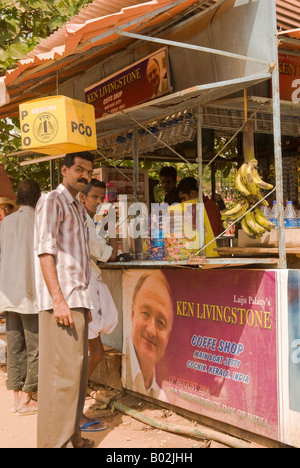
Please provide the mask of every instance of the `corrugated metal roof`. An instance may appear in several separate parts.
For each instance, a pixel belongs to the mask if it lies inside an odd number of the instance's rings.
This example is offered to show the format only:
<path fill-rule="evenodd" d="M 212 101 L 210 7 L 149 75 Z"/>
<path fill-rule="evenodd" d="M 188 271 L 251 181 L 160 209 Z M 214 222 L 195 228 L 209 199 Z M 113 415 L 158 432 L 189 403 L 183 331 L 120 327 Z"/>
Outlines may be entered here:
<path fill-rule="evenodd" d="M 36 97 L 32 90 L 45 94 L 53 92 L 58 71 L 62 69 L 64 81 L 85 70 L 97 59 L 127 46 L 133 39 L 121 38 L 114 29 L 122 26 L 128 31 L 141 32 L 162 25 L 166 25 L 190 11 L 195 12 L 204 11 L 217 4 L 217 0 L 154 0 L 147 2 L 139 0 L 95 0 L 58 31 L 45 40 L 23 59 L 19 61 L 16 69 L 7 71 L 5 77 L 0 78 L 0 105 L 5 106 L 5 110 L 0 108 L 0 116 L 4 116 L 5 111 L 11 114 L 13 108 L 15 113 L 18 102 L 22 102 L 26 96 L 28 100 Z M 299 0 L 277 0 L 277 10 L 278 28 L 288 30 L 300 27 L 300 7 Z M 8 90 L 11 103 L 8 104 Z M 228 0 L 219 0 L 220 3 Z M 164 13 L 160 10 L 165 7 Z"/>
<path fill-rule="evenodd" d="M 99 45 L 108 45 L 119 39 L 119 35 L 115 32 L 115 28 L 126 26 L 126 30 L 130 31 L 134 28 L 138 31 L 147 25 L 147 27 L 160 24 L 181 13 L 193 4 L 202 3 L 197 0 L 153 0 L 149 2 L 140 3 L 124 8 L 120 11 L 109 15 L 100 17 L 97 16 L 83 22 L 83 15 L 80 21 L 70 21 L 60 30 L 41 43 L 33 52 L 18 62 L 18 66 L 13 70 L 9 70 L 6 74 L 5 81 L 7 85 L 16 80 L 21 73 L 35 69 L 39 77 L 41 68 L 47 61 L 51 66 L 51 61 L 59 61 L 65 58 L 68 63 L 68 54 L 73 54 L 79 52 L 85 52 Z M 167 9 L 164 13 L 160 10 L 163 8 Z M 95 40 L 99 35 L 99 40 Z M 127 39 L 123 41 L 129 43 Z"/>
<path fill-rule="evenodd" d="M 300 51 L 300 4 L 299 0 L 276 0 L 277 10 L 277 20 L 278 30 L 279 46 L 280 48 L 289 50 Z"/>
<path fill-rule="evenodd" d="M 65 46 L 69 35 L 77 35 L 81 29 L 91 29 L 91 22 L 97 23 L 107 17 L 120 13 L 124 14 L 126 9 L 131 7 L 146 4 L 149 0 L 109 0 L 95 0 L 82 10 L 79 14 L 75 16 L 61 28 L 38 45 L 34 50 L 24 57 L 24 59 L 36 57 L 40 54 L 44 54 L 55 50 L 60 52 L 62 47 Z M 300 28 L 300 4 L 299 0 L 276 0 L 277 22 L 279 30 L 290 30 Z M 198 2 L 204 9 L 216 3 L 219 0 L 208 0 Z M 66 50 L 69 50 L 67 45 Z"/>
<path fill-rule="evenodd" d="M 62 54 L 71 50 L 72 48 L 88 38 L 88 30 L 90 33 L 89 37 L 95 34 L 96 26 L 106 18 L 112 17 L 113 22 L 117 20 L 120 14 L 127 16 L 129 14 L 128 7 L 131 13 L 131 7 L 148 4 L 148 0 L 109 0 L 95 0 L 82 10 L 79 14 L 75 16 L 61 28 L 56 32 L 43 41 L 31 52 L 25 56 L 23 60 L 30 59 L 41 55 L 49 53 L 49 58 L 53 59 L 55 53 Z M 300 4 L 299 0 L 276 0 L 277 19 L 278 29 L 282 31 L 288 31 L 300 28 Z M 204 9 L 209 7 L 219 0 L 203 0 L 198 2 L 200 7 Z M 294 31 L 288 34 L 291 37 L 300 38 L 300 31 Z M 47 55 L 42 55 L 41 60 L 47 59 Z"/>
<path fill-rule="evenodd" d="M 187 14 L 193 6 L 200 6 L 202 10 L 216 4 L 214 0 L 153 0 L 149 2 L 140 3 L 125 7 L 121 11 L 105 16 L 93 18 L 93 14 L 98 14 L 99 10 L 89 10 L 88 16 L 92 18 L 87 20 L 86 11 L 64 26 L 58 33 L 51 36 L 36 48 L 30 55 L 18 62 L 18 66 L 13 70 L 8 70 L 4 78 L 0 78 L 0 117 L 7 115 L 17 115 L 17 105 L 25 99 L 29 100 L 35 98 L 37 91 L 44 94 L 51 94 L 56 86 L 56 78 L 58 71 L 62 70 L 64 75 L 60 74 L 60 81 L 69 79 L 84 71 L 100 57 L 113 53 L 125 47 L 134 39 L 122 38 L 117 34 L 115 28 L 121 27 L 129 31 L 141 32 L 147 29 L 156 27 Z M 134 3 L 133 0 L 121 0 L 123 4 Z M 95 0 L 91 6 L 95 5 L 100 0 Z M 219 0 L 220 4 L 229 0 Z M 9 103 L 7 90 L 9 93 L 10 102 Z"/>
<path fill-rule="evenodd" d="M 299 0 L 276 0 L 277 20 L 278 29 L 286 30 L 290 30 L 300 28 L 300 4 Z"/>
<path fill-rule="evenodd" d="M 67 22 L 64 26 L 44 40 L 32 51 L 23 58 L 31 58 L 43 53 L 49 52 L 54 48 L 63 46 L 65 44 L 66 32 L 66 28 L 72 28 L 72 25 L 83 25 L 89 21 L 95 20 L 97 18 L 102 18 L 120 12 L 122 9 L 140 4 L 147 3 L 149 0 L 94 0 L 77 15 Z"/>

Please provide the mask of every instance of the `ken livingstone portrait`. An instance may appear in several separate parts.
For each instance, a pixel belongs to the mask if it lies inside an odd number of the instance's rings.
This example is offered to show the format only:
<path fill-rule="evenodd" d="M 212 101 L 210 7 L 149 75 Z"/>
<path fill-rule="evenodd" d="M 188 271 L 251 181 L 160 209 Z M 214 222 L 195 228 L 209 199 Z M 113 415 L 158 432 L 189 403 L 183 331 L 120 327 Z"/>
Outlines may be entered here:
<path fill-rule="evenodd" d="M 136 284 L 133 292 L 131 308 L 131 333 L 126 345 L 126 387 L 132 390 L 164 401 L 168 401 L 167 395 L 159 386 L 156 380 L 155 371 L 155 366 L 163 359 L 168 344 L 173 324 L 173 308 L 169 285 L 164 275 L 161 271 L 149 271 L 142 274 Z"/>

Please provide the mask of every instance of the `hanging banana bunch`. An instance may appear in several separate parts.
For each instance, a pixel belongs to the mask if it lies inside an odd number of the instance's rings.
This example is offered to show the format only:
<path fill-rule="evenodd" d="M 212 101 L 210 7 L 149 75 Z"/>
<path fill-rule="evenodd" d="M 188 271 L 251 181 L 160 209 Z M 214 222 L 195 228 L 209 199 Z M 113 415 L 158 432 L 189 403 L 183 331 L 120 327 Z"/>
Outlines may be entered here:
<path fill-rule="evenodd" d="M 263 197 L 261 190 L 270 190 L 274 187 L 262 180 L 257 170 L 258 162 L 254 157 L 253 131 L 249 125 L 247 129 L 245 126 L 246 138 L 244 142 L 244 156 L 246 160 L 242 165 L 237 172 L 235 180 L 237 189 L 240 193 L 239 199 L 233 207 L 222 212 L 222 218 L 225 228 L 241 217 L 241 226 L 244 232 L 251 238 L 259 238 L 267 231 L 271 231 L 275 226 L 269 221 L 258 207 L 252 210 L 251 207 L 255 205 L 261 200 L 262 205 L 266 206 L 270 205 Z"/>
<path fill-rule="evenodd" d="M 260 176 L 257 170 L 257 161 L 254 159 L 244 163 L 237 172 L 235 180 L 237 189 L 240 193 L 240 197 L 236 203 L 232 208 L 223 211 L 222 218 L 227 224 L 231 224 L 236 220 L 242 217 L 241 222 L 241 226 L 244 232 L 251 238 L 259 238 L 267 231 L 271 231 L 275 226 L 267 219 L 261 210 L 257 207 L 251 211 L 251 207 L 261 200 L 263 205 L 268 206 L 268 202 L 264 200 L 260 189 L 271 190 L 273 186 L 263 181 Z"/>

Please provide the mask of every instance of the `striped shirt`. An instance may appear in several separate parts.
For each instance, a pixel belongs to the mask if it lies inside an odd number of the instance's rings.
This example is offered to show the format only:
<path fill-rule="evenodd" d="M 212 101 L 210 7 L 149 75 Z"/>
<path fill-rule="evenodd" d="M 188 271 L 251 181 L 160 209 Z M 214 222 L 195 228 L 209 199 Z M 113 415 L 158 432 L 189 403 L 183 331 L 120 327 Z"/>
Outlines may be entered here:
<path fill-rule="evenodd" d="M 58 281 L 65 300 L 70 308 L 82 308 L 91 309 L 92 305 L 89 293 L 90 269 L 90 255 L 88 242 L 87 213 L 82 204 L 74 198 L 64 185 L 60 184 L 56 190 L 42 196 L 37 205 L 36 210 L 35 235 L 35 256 L 37 297 L 39 310 L 53 310 L 53 302 L 45 282 L 38 257 L 43 254 L 49 254 L 54 257 L 57 273 Z"/>

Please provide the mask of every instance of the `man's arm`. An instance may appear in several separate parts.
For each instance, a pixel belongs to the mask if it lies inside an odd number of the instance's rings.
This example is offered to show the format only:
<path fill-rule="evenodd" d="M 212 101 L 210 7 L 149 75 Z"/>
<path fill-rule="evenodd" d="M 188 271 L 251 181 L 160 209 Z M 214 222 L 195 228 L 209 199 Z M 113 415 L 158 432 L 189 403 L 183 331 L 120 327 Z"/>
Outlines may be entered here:
<path fill-rule="evenodd" d="M 62 325 L 66 326 L 70 325 L 70 328 L 73 328 L 74 324 L 72 313 L 63 296 L 58 280 L 56 268 L 53 255 L 48 254 L 44 254 L 39 256 L 42 272 L 44 279 L 49 291 L 53 301 L 53 310 L 56 321 Z"/>
<path fill-rule="evenodd" d="M 117 257 L 118 250 L 117 245 L 117 239 L 115 238 L 111 238 L 110 240 L 109 238 L 109 243 L 113 250 L 111 256 L 108 261 L 111 262 L 115 262 Z"/>

